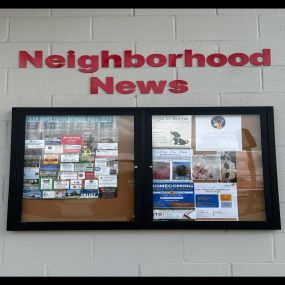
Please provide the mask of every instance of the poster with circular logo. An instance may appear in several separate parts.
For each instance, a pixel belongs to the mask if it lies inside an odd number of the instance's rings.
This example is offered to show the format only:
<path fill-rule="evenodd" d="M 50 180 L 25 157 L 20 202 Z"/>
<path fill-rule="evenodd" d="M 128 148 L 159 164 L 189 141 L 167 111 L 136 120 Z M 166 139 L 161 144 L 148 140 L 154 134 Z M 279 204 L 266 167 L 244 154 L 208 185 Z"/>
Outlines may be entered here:
<path fill-rule="evenodd" d="M 213 127 L 217 129 L 221 129 L 224 128 L 225 124 L 226 126 L 226 121 L 224 117 L 220 115 L 216 115 L 218 116 L 214 116 L 211 121 L 212 128 Z"/>

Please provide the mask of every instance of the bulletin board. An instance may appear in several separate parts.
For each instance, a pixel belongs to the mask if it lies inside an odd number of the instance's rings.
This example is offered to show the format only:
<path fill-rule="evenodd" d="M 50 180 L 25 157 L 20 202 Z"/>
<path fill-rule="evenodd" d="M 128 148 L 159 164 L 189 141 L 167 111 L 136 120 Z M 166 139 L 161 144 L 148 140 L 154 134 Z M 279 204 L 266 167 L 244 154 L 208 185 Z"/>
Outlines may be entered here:
<path fill-rule="evenodd" d="M 13 108 L 9 201 L 8 209 L 7 230 L 65 230 L 88 229 L 280 229 L 280 220 L 275 151 L 273 107 L 214 107 L 206 108 L 191 108 Z"/>

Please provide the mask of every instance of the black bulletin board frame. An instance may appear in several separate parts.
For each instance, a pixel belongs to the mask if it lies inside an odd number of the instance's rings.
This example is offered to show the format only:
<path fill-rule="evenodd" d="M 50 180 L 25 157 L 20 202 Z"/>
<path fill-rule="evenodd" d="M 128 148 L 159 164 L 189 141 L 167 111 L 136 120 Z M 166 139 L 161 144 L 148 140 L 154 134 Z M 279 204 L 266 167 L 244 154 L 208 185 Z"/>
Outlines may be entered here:
<path fill-rule="evenodd" d="M 12 128 L 9 197 L 8 206 L 7 231 L 47 230 L 84 230 L 117 229 L 257 229 L 281 229 L 276 162 L 275 141 L 273 107 L 216 107 L 144 108 L 136 108 L 12 108 Z M 135 127 L 134 142 L 135 167 L 134 172 L 134 203 L 135 217 L 134 221 L 122 222 L 21 222 L 22 204 L 22 188 L 24 164 L 25 124 L 25 118 L 29 115 L 133 115 Z M 152 115 L 216 115 L 260 115 L 264 187 L 266 216 L 266 221 L 153 221 L 152 190 Z"/>

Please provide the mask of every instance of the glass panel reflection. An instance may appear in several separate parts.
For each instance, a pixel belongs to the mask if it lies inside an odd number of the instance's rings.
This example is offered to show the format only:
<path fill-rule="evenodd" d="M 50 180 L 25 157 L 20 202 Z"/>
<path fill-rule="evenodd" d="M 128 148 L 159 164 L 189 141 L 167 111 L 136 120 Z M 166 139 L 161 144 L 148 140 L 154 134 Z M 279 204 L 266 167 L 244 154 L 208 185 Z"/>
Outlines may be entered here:
<path fill-rule="evenodd" d="M 167 116 L 156 115 L 152 117 L 153 193 L 153 221 L 165 220 L 212 221 L 266 221 L 265 211 L 262 156 L 261 147 L 260 120 L 259 115 L 179 115 Z"/>
<path fill-rule="evenodd" d="M 133 116 L 27 116 L 26 122 L 23 192 L 22 215 L 22 221 L 26 222 L 63 221 L 129 221 L 134 219 L 134 120 Z"/>

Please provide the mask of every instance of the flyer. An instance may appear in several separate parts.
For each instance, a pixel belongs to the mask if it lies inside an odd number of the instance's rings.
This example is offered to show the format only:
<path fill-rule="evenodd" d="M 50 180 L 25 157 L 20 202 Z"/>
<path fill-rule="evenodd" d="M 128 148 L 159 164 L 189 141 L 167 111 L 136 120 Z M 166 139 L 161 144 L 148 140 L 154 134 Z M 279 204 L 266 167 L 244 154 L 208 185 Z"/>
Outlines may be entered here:
<path fill-rule="evenodd" d="M 78 172 L 77 178 L 80 179 L 85 179 L 85 172 Z M 94 178 L 93 176 L 91 179 Z"/>
<path fill-rule="evenodd" d="M 237 151 L 242 150 L 242 136 L 241 115 L 216 115 L 208 116 L 204 115 L 196 116 L 196 151 Z"/>
<path fill-rule="evenodd" d="M 64 153 L 81 153 L 81 150 L 82 146 L 80 145 L 65 145 L 64 148 Z"/>
<path fill-rule="evenodd" d="M 194 203 L 194 182 L 159 182 L 153 181 L 153 209 L 164 208 L 194 208 L 195 204 Z"/>
<path fill-rule="evenodd" d="M 42 191 L 42 199 L 51 199 L 55 198 L 55 194 L 54 191 Z"/>
<path fill-rule="evenodd" d="M 99 197 L 102 198 L 116 198 L 117 196 L 117 188 L 115 187 L 100 187 L 99 190 Z"/>
<path fill-rule="evenodd" d="M 61 180 L 76 180 L 78 176 L 77 177 L 77 172 L 59 172 L 58 175 L 58 179 Z"/>
<path fill-rule="evenodd" d="M 82 136 L 71 136 L 65 135 L 67 136 L 62 136 L 61 139 L 61 144 L 66 145 L 82 145 Z"/>
<path fill-rule="evenodd" d="M 182 209 L 169 209 L 171 210 L 165 209 L 154 209 L 153 212 L 153 219 L 156 220 L 187 220 L 192 221 L 196 219 L 196 212 L 194 207 L 190 208 Z"/>
<path fill-rule="evenodd" d="M 42 156 L 43 148 L 37 149 L 30 148 L 30 149 L 25 148 L 25 156 L 40 156 L 40 157 Z"/>
<path fill-rule="evenodd" d="M 69 171 L 73 171 L 75 170 L 75 166 L 74 163 L 61 163 L 60 166 L 60 171 L 62 172 Z"/>
<path fill-rule="evenodd" d="M 76 163 L 75 166 L 75 171 L 82 172 L 94 171 L 94 163 Z"/>
<path fill-rule="evenodd" d="M 163 147 L 190 148 L 191 146 L 192 119 L 192 116 L 188 115 L 174 115 L 170 116 L 166 115 L 156 115 L 152 117 L 152 143 L 153 147 Z"/>
<path fill-rule="evenodd" d="M 37 190 L 35 191 L 39 190 L 39 181 L 38 179 L 35 179 L 31 180 L 24 180 L 23 183 L 23 189 L 26 190 Z"/>
<path fill-rule="evenodd" d="M 84 187 L 84 189 L 98 189 L 98 180 L 85 180 Z"/>
<path fill-rule="evenodd" d="M 54 183 L 54 189 L 67 189 L 71 188 L 69 186 L 69 184 L 70 186 L 69 181 L 61 180 L 55 180 Z"/>
<path fill-rule="evenodd" d="M 45 148 L 45 153 L 48 154 L 58 154 L 63 153 L 63 145 L 46 145 Z"/>
<path fill-rule="evenodd" d="M 96 152 L 96 158 L 104 158 L 117 157 L 118 155 L 118 150 L 108 150 L 102 149 L 104 150 L 98 149 Z"/>
<path fill-rule="evenodd" d="M 40 171 L 57 171 L 58 167 L 58 165 L 56 164 L 48 164 L 44 165 L 46 164 L 41 164 L 40 167 Z"/>
<path fill-rule="evenodd" d="M 117 187 L 117 175 L 110 175 L 108 176 L 99 176 L 99 187 Z"/>
<path fill-rule="evenodd" d="M 26 199 L 41 199 L 42 195 L 41 191 L 32 189 L 24 189 L 23 192 L 23 198 Z"/>
<path fill-rule="evenodd" d="M 70 183 L 70 189 L 82 189 L 83 184 L 83 180 L 71 180 Z"/>
<path fill-rule="evenodd" d="M 99 193 L 98 189 L 83 189 L 85 190 L 81 190 L 81 198 L 86 199 L 97 198 L 99 197 Z"/>
<path fill-rule="evenodd" d="M 83 150 L 83 151 L 80 156 L 79 161 L 80 162 L 94 163 L 95 159 L 95 153 L 90 152 L 92 151 L 88 152 L 87 152 Z"/>
<path fill-rule="evenodd" d="M 28 149 L 43 149 L 45 146 L 45 140 L 25 140 L 25 148 Z"/>
<path fill-rule="evenodd" d="M 68 199 L 80 199 L 81 194 L 81 190 L 79 189 L 69 189 L 65 191 L 67 192 L 66 193 L 65 198 Z"/>
<path fill-rule="evenodd" d="M 58 155 L 46 154 L 48 155 L 44 155 L 43 165 L 44 164 L 57 164 L 59 163 L 58 159 Z"/>
<path fill-rule="evenodd" d="M 24 161 L 24 166 L 27 167 L 38 167 L 40 166 L 40 162 L 41 158 L 40 156 L 26 156 L 25 154 Z"/>
<path fill-rule="evenodd" d="M 153 161 L 153 179 L 158 180 L 170 180 L 171 170 L 170 166 L 170 162 L 157 161 Z"/>
<path fill-rule="evenodd" d="M 60 145 L 61 143 L 61 139 L 59 138 L 48 138 L 46 139 L 45 140 L 45 145 Z"/>
<path fill-rule="evenodd" d="M 79 162 L 79 154 L 64 154 L 62 155 L 61 156 L 61 162 Z"/>
<path fill-rule="evenodd" d="M 109 161 L 105 158 L 96 158 L 95 163 L 95 167 L 106 167 L 107 165 L 107 161 Z"/>
<path fill-rule="evenodd" d="M 63 190 L 56 190 L 52 191 L 42 191 L 42 198 L 45 199 L 61 199 L 65 198 L 65 191 Z"/>
<path fill-rule="evenodd" d="M 111 173 L 111 168 L 109 167 L 95 167 L 95 176 L 97 177 L 106 175 L 110 175 Z"/>
<path fill-rule="evenodd" d="M 107 150 L 114 150 L 118 149 L 118 143 L 98 143 L 97 145 L 97 149 L 104 150 L 102 149 Z"/>
<path fill-rule="evenodd" d="M 195 183 L 195 193 L 196 215 L 196 220 L 238 220 L 238 213 L 237 192 L 237 188 L 236 183 Z"/>
<path fill-rule="evenodd" d="M 177 149 L 171 148 L 173 149 L 167 148 L 160 149 L 158 148 L 154 148 L 152 151 L 153 160 L 156 161 L 172 161 L 176 160 L 187 161 L 191 161 L 191 156 L 193 152 L 193 150 L 191 149 Z"/>
<path fill-rule="evenodd" d="M 65 195 L 66 191 L 64 190 L 56 190 L 54 191 L 55 193 L 55 198 L 57 199 L 61 199 L 65 198 Z"/>
<path fill-rule="evenodd" d="M 94 179 L 95 175 L 94 176 L 94 171 L 90 172 L 85 172 L 85 179 L 90 180 Z"/>
<path fill-rule="evenodd" d="M 40 172 L 38 167 L 24 167 L 24 179 L 39 179 L 39 172 Z"/>
<path fill-rule="evenodd" d="M 40 176 L 43 177 L 57 177 L 58 173 L 57 171 L 48 171 L 42 170 L 44 171 L 40 170 Z"/>
<path fill-rule="evenodd" d="M 108 160 L 107 158 L 107 162 L 106 166 L 109 167 L 110 167 L 110 174 L 115 175 L 119 174 L 118 173 L 118 161 L 117 157 L 116 159 L 113 159 L 109 158 Z"/>
<path fill-rule="evenodd" d="M 221 158 L 221 177 L 220 182 L 233 182 L 231 183 L 237 182 L 236 155 L 236 153 L 234 152 L 222 152 L 221 154 L 220 152 Z"/>
<path fill-rule="evenodd" d="M 196 180 L 218 180 L 220 179 L 221 171 L 221 165 L 220 156 L 218 155 L 193 155 L 192 158 L 192 178 Z"/>
<path fill-rule="evenodd" d="M 52 190 L 53 188 L 53 178 L 41 178 L 40 181 L 40 189 L 43 190 Z"/>
<path fill-rule="evenodd" d="M 174 161 L 171 163 L 172 167 L 172 180 L 191 180 L 191 163 L 186 161 Z"/>

